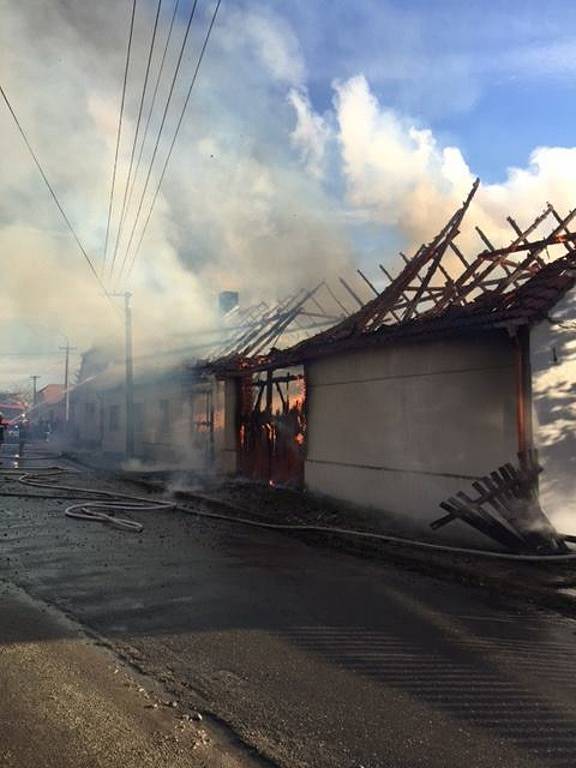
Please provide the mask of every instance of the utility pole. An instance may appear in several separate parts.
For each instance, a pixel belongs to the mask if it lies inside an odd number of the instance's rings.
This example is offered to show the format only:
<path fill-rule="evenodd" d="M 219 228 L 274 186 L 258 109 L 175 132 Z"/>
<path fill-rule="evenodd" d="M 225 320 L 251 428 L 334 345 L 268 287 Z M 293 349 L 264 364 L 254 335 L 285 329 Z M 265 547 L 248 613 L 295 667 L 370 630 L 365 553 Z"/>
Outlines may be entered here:
<path fill-rule="evenodd" d="M 33 383 L 33 407 L 36 406 L 37 400 L 37 380 L 41 377 L 38 375 L 34 375 L 30 377 Z"/>
<path fill-rule="evenodd" d="M 129 291 L 124 293 L 113 293 L 108 295 L 115 297 L 124 297 L 125 321 L 125 385 L 126 407 L 126 457 L 129 459 L 134 456 L 134 448 L 135 444 L 134 433 L 134 389 L 132 335 L 132 315 L 130 302 L 132 294 Z"/>
<path fill-rule="evenodd" d="M 65 399 L 65 422 L 67 426 L 69 422 L 70 407 L 69 386 L 69 360 L 70 352 L 76 350 L 76 347 L 71 347 L 68 338 L 65 346 L 59 348 L 60 350 L 65 351 L 65 364 L 64 377 Z"/>

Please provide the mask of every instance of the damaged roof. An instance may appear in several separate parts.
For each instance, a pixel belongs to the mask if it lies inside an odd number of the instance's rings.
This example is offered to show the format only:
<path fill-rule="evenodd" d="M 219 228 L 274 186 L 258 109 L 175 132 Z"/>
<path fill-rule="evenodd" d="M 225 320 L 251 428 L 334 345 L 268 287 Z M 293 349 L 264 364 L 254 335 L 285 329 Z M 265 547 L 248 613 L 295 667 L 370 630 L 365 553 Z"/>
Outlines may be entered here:
<path fill-rule="evenodd" d="M 488 296 L 464 307 L 452 306 L 438 315 L 429 314 L 400 323 L 383 326 L 373 331 L 365 331 L 359 334 L 352 332 L 328 339 L 322 334 L 286 350 L 273 351 L 268 355 L 240 363 L 241 368 L 255 370 L 273 367 L 285 367 L 304 362 L 308 360 L 341 352 L 351 351 L 398 340 L 410 339 L 415 340 L 433 337 L 438 338 L 472 332 L 503 328 L 511 331 L 520 326 L 531 325 L 546 318 L 547 314 L 576 283 L 576 254 L 571 254 L 542 268 L 540 272 L 520 287 L 502 296 Z"/>
<path fill-rule="evenodd" d="M 455 243 L 465 216 L 480 183 L 476 180 L 463 204 L 431 242 L 420 247 L 411 259 L 401 254 L 404 266 L 395 279 L 381 266 L 391 283 L 371 299 L 357 311 L 329 328 L 284 350 L 272 349 L 266 354 L 232 356 L 213 362 L 213 369 L 234 372 L 292 365 L 316 357 L 402 338 L 452 334 L 490 328 L 507 328 L 534 323 L 543 318 L 576 281 L 576 233 L 570 231 L 569 225 L 576 215 L 576 208 L 562 218 L 549 202 L 543 212 L 523 231 L 510 216 L 507 220 L 515 235 L 507 246 L 496 249 L 481 229 L 475 228 L 485 248 L 470 258 L 465 256 Z M 454 268 L 455 256 L 459 269 Z"/>

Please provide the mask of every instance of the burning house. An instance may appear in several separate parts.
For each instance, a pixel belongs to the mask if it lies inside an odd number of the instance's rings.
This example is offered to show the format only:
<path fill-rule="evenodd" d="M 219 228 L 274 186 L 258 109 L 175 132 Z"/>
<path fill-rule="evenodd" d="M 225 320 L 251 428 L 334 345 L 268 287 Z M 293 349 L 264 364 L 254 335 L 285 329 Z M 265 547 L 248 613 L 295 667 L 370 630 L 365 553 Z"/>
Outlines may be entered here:
<path fill-rule="evenodd" d="M 572 334 L 576 327 L 576 234 L 569 229 L 576 210 L 561 216 L 551 204 L 524 229 L 511 218 L 507 219 L 513 234 L 510 243 L 496 247 L 482 230 L 476 228 L 482 247 L 469 253 L 456 243 L 478 186 L 476 181 L 466 200 L 431 242 L 421 246 L 411 258 L 401 254 L 402 266 L 395 278 L 381 266 L 388 283 L 382 290 L 359 270 L 360 286 L 374 295 L 366 301 L 359 287 L 341 277 L 339 289 L 346 292 L 348 303 L 325 282 L 275 303 L 241 308 L 233 296 L 217 336 L 194 346 L 137 360 L 134 390 L 135 458 L 204 471 L 208 469 L 267 482 L 304 486 L 316 493 L 427 523 L 437 515 L 438 505 L 503 465 L 526 465 L 536 448 L 541 465 L 540 496 L 545 510 L 557 519 L 569 509 L 576 479 L 573 471 L 575 411 L 572 394 L 576 378 L 576 361 Z M 125 380 L 122 362 L 110 363 L 93 352 L 85 356 L 79 382 L 70 399 L 75 443 L 118 459 L 126 454 Z"/>
<path fill-rule="evenodd" d="M 373 288 L 374 298 L 328 329 L 283 350 L 225 356 L 211 364 L 214 374 L 237 384 L 237 470 L 254 478 L 302 483 L 310 490 L 349 502 L 429 522 L 438 512 L 438 503 L 502 465 L 525 460 L 535 447 L 544 470 L 539 482 L 543 508 L 556 517 L 569 511 L 576 483 L 574 442 L 576 365 L 573 336 L 576 325 L 576 234 L 569 229 L 576 210 L 562 217 L 551 204 L 525 229 L 509 218 L 513 238 L 505 247 L 495 247 L 480 228 L 481 249 L 470 257 L 455 242 L 477 188 L 477 181 L 462 206 L 429 244 L 421 246 L 412 258 L 402 256 L 403 267 L 395 279 L 382 267 L 390 282 L 382 291 Z"/>
<path fill-rule="evenodd" d="M 209 369 L 208 361 L 248 355 L 258 355 L 272 347 L 311 337 L 318 329 L 332 325 L 338 316 L 323 308 L 315 297 L 323 285 L 311 290 L 302 290 L 273 305 L 264 302 L 241 309 L 237 301 L 237 294 L 226 296 L 225 313 L 221 328 L 197 335 L 196 344 L 162 350 L 135 358 L 133 395 L 134 409 L 134 444 L 131 458 L 153 465 L 195 470 L 234 473 L 237 468 L 237 426 L 241 399 L 235 382 L 215 376 Z M 127 420 L 125 366 L 120 354 L 97 348 L 83 354 L 77 383 L 71 392 L 69 438 L 75 447 L 100 454 L 105 460 L 116 461 L 126 459 Z M 296 377 L 285 387 L 292 390 L 292 409 L 298 408 Z M 279 397 L 276 389 L 271 399 Z M 269 403 L 268 395 L 262 402 Z"/>

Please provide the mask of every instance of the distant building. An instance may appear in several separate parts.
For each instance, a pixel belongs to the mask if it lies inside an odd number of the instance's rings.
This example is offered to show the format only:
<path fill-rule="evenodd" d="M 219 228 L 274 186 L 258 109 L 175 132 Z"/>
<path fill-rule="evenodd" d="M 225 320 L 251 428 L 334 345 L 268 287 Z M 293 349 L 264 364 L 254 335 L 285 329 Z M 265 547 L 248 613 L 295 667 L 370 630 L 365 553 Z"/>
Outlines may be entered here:
<path fill-rule="evenodd" d="M 49 384 L 38 390 L 36 398 L 36 404 L 29 410 L 28 415 L 33 424 L 38 425 L 42 424 L 48 426 L 52 432 L 62 429 L 65 422 L 65 390 L 63 386 L 59 384 Z"/>

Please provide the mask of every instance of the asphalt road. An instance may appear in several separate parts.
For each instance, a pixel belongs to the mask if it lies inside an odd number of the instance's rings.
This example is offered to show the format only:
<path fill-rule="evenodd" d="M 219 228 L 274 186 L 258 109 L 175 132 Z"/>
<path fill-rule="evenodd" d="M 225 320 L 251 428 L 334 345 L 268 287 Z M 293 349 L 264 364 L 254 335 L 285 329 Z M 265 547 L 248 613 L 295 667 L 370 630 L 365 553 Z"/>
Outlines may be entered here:
<path fill-rule="evenodd" d="M 18 584 L 35 597 L 56 606 L 108 640 L 116 650 L 144 672 L 162 681 L 182 707 L 198 707 L 219 719 L 236 736 L 275 764 L 290 768 L 407 767 L 450 768 L 555 768 L 576 766 L 576 623 L 547 612 L 498 601 L 481 590 L 447 583 L 305 544 L 288 536 L 202 520 L 180 512 L 145 513 L 143 534 L 131 534 L 63 517 L 64 502 L 4 498 L 0 518 L 0 577 Z M 74 481 L 103 487 L 103 479 L 87 473 Z M 133 486 L 116 484 L 117 488 L 134 493 Z M 17 490 L 12 482 L 0 490 Z"/>
<path fill-rule="evenodd" d="M 131 667 L 120 663 L 114 654 L 95 644 L 79 626 L 18 590 L 0 583 L 0 767 L 5 768 L 260 768 L 260 763 L 221 735 L 221 729 L 172 705 L 161 685 L 151 685 L 151 678 L 135 675 Z"/>

